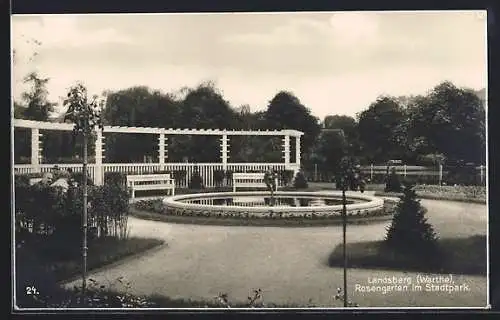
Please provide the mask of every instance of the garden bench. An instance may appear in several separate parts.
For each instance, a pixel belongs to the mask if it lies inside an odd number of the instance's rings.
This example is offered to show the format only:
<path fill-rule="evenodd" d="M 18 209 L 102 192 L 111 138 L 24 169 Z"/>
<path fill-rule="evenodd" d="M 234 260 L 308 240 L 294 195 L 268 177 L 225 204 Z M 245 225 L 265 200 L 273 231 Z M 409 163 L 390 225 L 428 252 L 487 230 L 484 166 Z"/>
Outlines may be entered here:
<path fill-rule="evenodd" d="M 134 199 L 135 197 L 135 191 L 156 190 L 171 190 L 171 195 L 175 195 L 175 179 L 171 178 L 170 174 L 144 174 L 142 175 L 127 175 L 127 185 L 131 191 L 131 198 Z"/>
<path fill-rule="evenodd" d="M 251 188 L 267 188 L 266 183 L 265 185 L 264 179 L 265 173 L 232 173 L 233 185 L 233 192 L 236 192 L 236 187 Z M 275 178 L 276 192 L 278 187 L 278 177 Z"/>
<path fill-rule="evenodd" d="M 44 179 L 40 178 L 30 178 L 29 180 L 29 184 L 32 185 L 36 184 L 42 181 Z"/>

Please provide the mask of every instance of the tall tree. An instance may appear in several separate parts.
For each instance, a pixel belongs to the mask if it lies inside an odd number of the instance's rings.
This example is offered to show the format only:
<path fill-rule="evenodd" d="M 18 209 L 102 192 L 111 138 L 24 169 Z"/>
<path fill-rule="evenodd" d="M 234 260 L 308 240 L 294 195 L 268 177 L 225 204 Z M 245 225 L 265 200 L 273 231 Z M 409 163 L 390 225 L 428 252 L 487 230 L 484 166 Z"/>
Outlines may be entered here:
<path fill-rule="evenodd" d="M 328 130 L 329 129 L 338 129 L 342 130 L 346 140 L 347 144 L 347 152 L 353 156 L 355 155 L 359 155 L 360 149 L 360 145 L 358 129 L 358 125 L 356 121 L 353 117 L 342 115 L 329 115 L 324 118 L 323 124 L 323 128 Z"/>
<path fill-rule="evenodd" d="M 405 138 L 405 114 L 399 103 L 392 97 L 382 96 L 369 106 L 369 108 L 359 114 L 358 125 L 359 134 L 362 145 L 364 158 L 370 162 L 384 162 L 392 158 L 401 158 L 406 153 Z"/>
<path fill-rule="evenodd" d="M 301 147 L 303 152 L 305 163 L 310 156 L 313 146 L 321 130 L 319 119 L 312 115 L 309 109 L 305 107 L 293 93 L 286 91 L 281 91 L 273 97 L 269 103 L 265 115 L 267 129 L 292 129 L 304 132 L 304 135 L 301 140 Z"/>
<path fill-rule="evenodd" d="M 48 95 L 47 84 L 50 78 L 41 78 L 36 72 L 32 72 L 24 78 L 24 82 L 30 85 L 30 89 L 22 94 L 22 99 L 26 107 L 23 113 L 23 118 L 31 120 L 42 121 L 47 121 L 56 104 L 48 100 Z"/>
<path fill-rule="evenodd" d="M 103 116 L 105 125 L 124 126 L 139 126 L 168 128 L 177 127 L 179 110 L 179 103 L 173 96 L 156 91 L 144 86 L 137 86 L 114 92 L 107 92 L 106 105 Z M 111 134 L 106 136 L 106 156 L 109 162 L 118 162 L 143 161 L 144 157 L 148 155 L 153 157 L 157 156 L 158 137 L 151 135 L 143 135 L 135 134 L 131 135 L 123 134 Z M 128 148 L 122 148 L 125 144 Z"/>
<path fill-rule="evenodd" d="M 182 126 L 187 128 L 210 129 L 234 129 L 238 124 L 236 113 L 231 107 L 229 102 L 224 99 L 221 91 L 217 88 L 213 82 L 206 82 L 193 89 L 189 89 L 182 102 L 179 115 L 179 122 Z M 174 141 L 177 155 L 187 158 L 191 161 L 202 162 L 220 162 L 220 142 L 216 136 L 189 136 L 187 137 L 176 137 Z M 205 148 L 198 148 L 201 144 Z"/>
<path fill-rule="evenodd" d="M 418 100 L 410 115 L 408 135 L 413 141 L 420 141 L 423 146 L 420 151 L 424 153 L 438 153 L 443 154 L 451 161 L 460 161 L 484 163 L 486 155 L 485 124 L 485 109 L 482 101 L 473 90 L 458 88 L 450 82 L 443 82 L 435 87 L 427 96 Z"/>
<path fill-rule="evenodd" d="M 338 131 L 326 131 L 321 133 L 313 150 L 312 160 L 313 158 L 316 165 L 317 163 L 321 172 L 331 175 L 335 174 L 342 158 L 348 154 L 348 142 L 344 134 Z"/>

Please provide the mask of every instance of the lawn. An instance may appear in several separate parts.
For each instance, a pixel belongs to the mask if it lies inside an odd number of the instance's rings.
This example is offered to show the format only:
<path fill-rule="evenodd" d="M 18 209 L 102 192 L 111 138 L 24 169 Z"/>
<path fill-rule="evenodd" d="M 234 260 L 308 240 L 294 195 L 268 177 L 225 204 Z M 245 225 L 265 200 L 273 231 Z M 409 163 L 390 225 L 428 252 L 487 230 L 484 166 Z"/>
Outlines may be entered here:
<path fill-rule="evenodd" d="M 119 239 L 112 237 L 105 237 L 107 238 L 98 239 L 88 247 L 88 270 L 90 271 L 113 263 L 133 255 L 138 254 L 163 244 L 165 242 L 159 239 L 137 238 Z M 50 263 L 50 266 L 56 275 L 56 279 L 59 281 L 66 280 L 72 277 L 77 276 L 81 273 L 81 259 L 79 256 L 78 258 L 64 261 L 55 261 Z"/>
<path fill-rule="evenodd" d="M 483 186 L 449 186 L 427 185 L 416 185 L 415 190 L 418 197 L 423 199 L 444 200 L 465 202 L 486 204 L 486 188 Z M 402 193 L 387 192 L 381 191 L 375 192 L 375 196 L 387 196 L 398 197 L 402 195 Z"/>
<path fill-rule="evenodd" d="M 483 186 L 450 186 L 428 185 L 416 185 L 415 190 L 419 198 L 434 200 L 444 200 L 465 202 L 485 204 L 486 202 L 486 188 Z M 365 190 L 368 191 L 375 191 L 375 196 L 400 197 L 403 193 L 391 192 L 384 192 L 385 184 L 367 184 Z M 311 191 L 322 190 L 336 190 L 334 183 L 309 182 L 309 188 Z"/>
<path fill-rule="evenodd" d="M 451 274 L 465 274 L 486 276 L 487 255 L 486 248 L 486 236 L 481 235 L 464 238 L 445 238 L 439 240 L 439 245 L 443 251 L 440 260 L 443 263 L 434 267 L 425 260 L 418 260 L 401 257 L 381 249 L 382 241 L 373 241 L 348 243 L 346 247 L 348 266 L 350 268 L 382 269 L 387 270 L 412 271 L 432 273 Z M 330 267 L 343 267 L 343 245 L 339 244 L 329 256 L 328 263 Z"/>
<path fill-rule="evenodd" d="M 21 247 L 16 248 L 18 272 L 30 274 L 34 271 L 33 264 L 36 264 L 38 271 L 43 270 L 44 274 L 49 275 L 51 279 L 58 282 L 70 279 L 81 274 L 81 270 L 82 260 L 80 246 L 75 247 L 74 253 L 70 256 L 58 256 L 56 252 L 52 252 L 48 242 L 43 242 L 36 245 Z M 164 240 L 144 238 L 136 238 L 118 239 L 114 237 L 103 237 L 95 240 L 89 243 L 87 258 L 87 271 L 97 269 L 133 255 L 138 254 L 163 244 Z"/>

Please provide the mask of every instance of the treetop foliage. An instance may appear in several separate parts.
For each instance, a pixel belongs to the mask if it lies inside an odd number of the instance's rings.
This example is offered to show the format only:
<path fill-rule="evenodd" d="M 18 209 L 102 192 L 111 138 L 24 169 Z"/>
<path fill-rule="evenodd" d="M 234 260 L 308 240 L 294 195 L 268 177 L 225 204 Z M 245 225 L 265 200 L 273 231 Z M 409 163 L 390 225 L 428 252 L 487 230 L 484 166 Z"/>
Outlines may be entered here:
<path fill-rule="evenodd" d="M 347 155 L 355 157 L 362 163 L 384 163 L 390 159 L 401 159 L 406 163 L 442 163 L 446 161 L 461 161 L 485 164 L 485 124 L 486 118 L 483 100 L 476 91 L 457 87 L 449 81 L 438 84 L 425 95 L 392 97 L 385 95 L 379 97 L 355 117 L 343 115 L 328 115 L 321 121 L 292 92 L 283 90 L 270 99 L 266 110 L 252 112 L 249 105 L 231 106 L 215 83 L 208 81 L 191 88 L 186 87 L 175 93 L 166 93 L 143 86 L 136 86 L 116 91 L 108 91 L 102 113 L 102 124 L 124 126 L 145 126 L 171 128 L 266 129 L 295 129 L 305 133 L 301 140 L 302 162 L 307 166 L 317 163 L 323 170 L 335 172 L 341 158 Z M 232 161 L 282 161 L 282 143 L 279 138 L 241 137 L 232 137 L 229 145 Z M 169 137 L 169 148 L 177 150 L 168 157 L 174 161 L 220 162 L 219 140 L 208 137 L 196 136 L 182 137 Z M 109 135 L 106 146 L 106 158 L 110 161 L 141 161 L 144 155 L 157 156 L 157 138 L 122 135 Z M 49 80 L 30 73 L 26 78 L 33 86 L 33 90 L 25 94 L 23 102 L 15 102 L 14 116 L 36 120 L 47 120 L 54 104 L 47 101 L 46 85 Z M 97 106 L 98 101 L 89 99 L 89 103 Z M 76 92 L 72 97 L 74 104 L 78 100 Z M 291 150 L 293 154 L 295 145 L 291 140 Z M 126 151 L 119 145 L 127 145 Z"/>

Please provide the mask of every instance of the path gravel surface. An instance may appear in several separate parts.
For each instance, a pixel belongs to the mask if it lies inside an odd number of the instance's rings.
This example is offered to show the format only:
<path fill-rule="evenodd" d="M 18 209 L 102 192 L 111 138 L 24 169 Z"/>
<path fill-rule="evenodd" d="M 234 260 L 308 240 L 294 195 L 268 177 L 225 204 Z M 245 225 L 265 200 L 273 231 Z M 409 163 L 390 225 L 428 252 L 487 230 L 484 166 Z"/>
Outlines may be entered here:
<path fill-rule="evenodd" d="M 168 246 L 95 272 L 90 277 L 105 284 L 121 276 L 130 281 L 135 294 L 160 294 L 175 298 L 211 300 L 220 292 L 228 293 L 230 301 L 246 301 L 252 289 L 262 288 L 264 300 L 282 304 L 290 303 L 328 307 L 341 307 L 341 302 L 332 300 L 337 288 L 343 285 L 343 272 L 342 268 L 329 268 L 326 263 L 329 254 L 342 240 L 342 228 L 338 226 L 301 228 L 212 226 L 177 224 L 143 220 L 131 217 L 129 221 L 131 236 L 160 238 L 166 240 Z M 450 293 L 441 291 L 435 292 L 417 291 L 383 293 L 379 292 L 364 293 L 355 287 L 368 285 L 369 278 L 378 277 L 409 277 L 416 282 L 417 273 L 359 269 L 349 269 L 348 274 L 349 296 L 363 307 L 484 307 L 487 303 L 487 277 L 453 275 L 453 280 L 456 285 L 465 284 L 469 291 Z M 486 205 L 432 200 L 421 200 L 422 204 L 428 209 L 427 215 L 440 237 L 465 237 L 478 234 L 486 234 Z M 367 225 L 348 226 L 347 236 L 348 242 L 382 240 L 389 222 Z M 68 285 L 78 284 L 78 280 Z"/>

